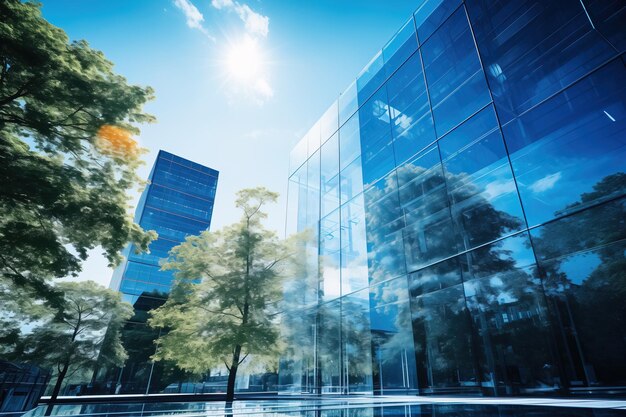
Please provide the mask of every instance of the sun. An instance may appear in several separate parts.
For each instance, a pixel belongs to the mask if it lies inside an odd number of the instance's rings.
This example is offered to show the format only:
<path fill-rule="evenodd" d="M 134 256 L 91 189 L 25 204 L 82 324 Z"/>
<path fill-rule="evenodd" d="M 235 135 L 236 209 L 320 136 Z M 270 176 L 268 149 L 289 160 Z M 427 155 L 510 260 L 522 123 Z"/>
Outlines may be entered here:
<path fill-rule="evenodd" d="M 251 82 L 257 79 L 263 72 L 265 63 L 263 54 L 260 46 L 257 40 L 251 37 L 247 36 L 230 45 L 226 53 L 225 68 L 228 77 L 241 82 Z"/>
<path fill-rule="evenodd" d="M 274 91 L 270 81 L 271 77 L 270 73 L 274 64 L 269 58 L 263 46 L 263 40 L 249 35 L 235 37 L 227 37 L 219 53 L 219 58 L 215 62 L 219 69 L 216 73 L 220 75 L 222 87 L 229 97 L 247 97 L 260 105 L 273 97 Z"/>

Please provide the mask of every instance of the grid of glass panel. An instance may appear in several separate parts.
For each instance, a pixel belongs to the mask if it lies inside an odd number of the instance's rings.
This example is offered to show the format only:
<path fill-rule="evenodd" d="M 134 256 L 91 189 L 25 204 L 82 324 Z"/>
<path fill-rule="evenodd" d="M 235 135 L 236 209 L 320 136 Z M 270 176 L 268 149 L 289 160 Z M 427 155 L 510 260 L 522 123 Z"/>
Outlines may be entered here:
<path fill-rule="evenodd" d="M 155 230 L 158 234 L 158 239 L 151 243 L 149 253 L 135 253 L 134 248 L 128 252 L 128 262 L 120 267 L 124 269 L 119 288 L 123 293 L 137 297 L 151 293 L 164 295 L 168 293 L 172 280 L 172 273 L 168 271 L 160 271 L 159 261 L 167 257 L 170 249 L 183 241 L 188 235 L 196 235 L 209 228 L 219 172 L 160 150 L 149 178 L 149 183 L 143 193 L 136 211 L 136 221 L 145 230 Z"/>
<path fill-rule="evenodd" d="M 295 349 L 281 359 L 279 384 L 285 392 L 365 392 L 476 393 L 486 395 L 556 394 L 601 387 L 626 387 L 626 292 L 626 68 L 623 54 L 626 46 L 626 9 L 620 2 L 585 0 L 542 1 L 429 0 L 420 2 L 415 12 L 315 125 L 313 141 L 310 133 L 297 145 L 291 155 L 286 233 L 307 232 L 306 270 L 296 279 L 306 284 L 300 302 L 287 302 L 285 317 L 306 312 L 307 320 L 284 320 L 287 343 L 307 344 L 306 352 Z"/>

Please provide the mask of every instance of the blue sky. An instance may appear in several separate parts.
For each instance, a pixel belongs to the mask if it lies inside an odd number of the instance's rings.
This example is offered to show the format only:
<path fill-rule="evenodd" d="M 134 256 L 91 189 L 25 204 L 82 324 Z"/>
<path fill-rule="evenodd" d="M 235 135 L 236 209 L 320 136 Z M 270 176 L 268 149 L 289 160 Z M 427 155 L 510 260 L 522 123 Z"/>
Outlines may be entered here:
<path fill-rule="evenodd" d="M 280 203 L 269 209 L 268 226 L 283 233 L 289 154 L 290 150 L 418 6 L 419 1 L 381 0 L 243 0 L 44 0 L 42 10 L 45 18 L 66 31 L 72 40 L 84 39 L 115 63 L 115 70 L 134 84 L 149 85 L 155 89 L 157 98 L 144 109 L 157 117 L 157 124 L 143 126 L 138 142 L 150 151 L 140 174 L 145 178 L 160 148 L 221 171 L 211 229 L 235 222 L 239 215 L 233 206 L 235 192 L 242 188 L 262 185 L 281 193 Z M 104 259 L 96 249 L 84 266 L 81 278 L 108 284 L 111 274 Z M 240 62 L 237 53 L 246 44 L 251 44 L 261 63 Z M 256 70 L 248 73 L 251 64 Z"/>

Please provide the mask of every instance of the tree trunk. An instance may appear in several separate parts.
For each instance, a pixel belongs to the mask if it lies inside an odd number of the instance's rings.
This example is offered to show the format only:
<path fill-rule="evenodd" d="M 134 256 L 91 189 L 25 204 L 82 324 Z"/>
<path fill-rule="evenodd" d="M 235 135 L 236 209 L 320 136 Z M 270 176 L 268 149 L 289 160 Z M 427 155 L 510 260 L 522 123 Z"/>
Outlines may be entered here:
<path fill-rule="evenodd" d="M 64 364 L 63 368 L 60 371 L 58 376 L 52 393 L 50 398 L 48 407 L 47 407 L 45 415 L 47 416 L 51 415 L 54 404 L 56 401 L 61 389 L 63 381 L 66 375 L 69 368 L 69 364 Z"/>
<path fill-rule="evenodd" d="M 226 411 L 232 413 L 232 403 L 234 399 L 235 381 L 241 354 L 242 346 L 238 343 L 233 352 L 231 366 L 230 366 L 227 386 L 226 401 Z M 247 248 L 246 263 L 246 269 L 244 279 L 244 304 L 241 313 L 242 311 L 241 325 L 239 331 L 245 331 L 246 323 L 247 325 L 250 303 L 249 284 L 251 264 L 252 264 L 251 259 L 250 247 Z M 249 245 L 250 231 L 250 217 L 248 217 L 246 224 L 246 239 Z"/>
<path fill-rule="evenodd" d="M 231 407 L 234 399 L 235 381 L 236 376 L 240 358 L 241 350 L 241 345 L 236 345 L 236 346 L 233 352 L 232 360 L 228 378 L 226 399 L 227 407 L 230 403 Z"/>

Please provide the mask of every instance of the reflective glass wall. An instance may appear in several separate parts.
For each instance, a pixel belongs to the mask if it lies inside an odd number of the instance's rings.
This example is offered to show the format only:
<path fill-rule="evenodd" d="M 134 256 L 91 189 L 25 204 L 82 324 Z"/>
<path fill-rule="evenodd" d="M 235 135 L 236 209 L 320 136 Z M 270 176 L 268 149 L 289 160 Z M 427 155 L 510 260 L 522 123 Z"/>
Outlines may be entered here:
<path fill-rule="evenodd" d="M 626 137 L 626 7 L 619 1 L 563 0 L 548 2 L 536 0 L 430 0 L 419 3 L 416 11 L 291 152 L 286 234 L 303 232 L 304 265 L 285 291 L 284 337 L 288 346 L 280 364 L 279 385 L 285 392 L 463 393 L 490 395 L 552 394 L 626 387 Z"/>
<path fill-rule="evenodd" d="M 219 172 L 162 150 L 160 150 L 136 210 L 135 221 L 145 230 L 155 230 L 159 237 L 149 245 L 149 253 L 136 253 L 132 245 L 125 250 L 126 260 L 115 270 L 110 288 L 121 291 L 123 300 L 132 303 L 135 313 L 122 332 L 122 340 L 129 357 L 122 369 L 99 369 L 92 390 L 95 393 L 143 393 L 178 392 L 181 379 L 186 381 L 187 376 L 172 364 L 165 363 L 154 363 L 149 359 L 155 352 L 154 340 L 158 337 L 158 331 L 147 326 L 148 312 L 164 303 L 171 288 L 173 271 L 160 271 L 159 260 L 168 257 L 168 252 L 190 235 L 196 235 L 208 229 L 210 225 Z"/>

